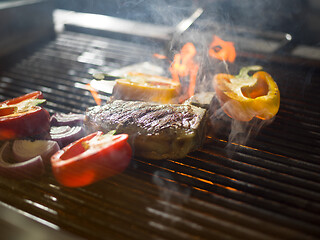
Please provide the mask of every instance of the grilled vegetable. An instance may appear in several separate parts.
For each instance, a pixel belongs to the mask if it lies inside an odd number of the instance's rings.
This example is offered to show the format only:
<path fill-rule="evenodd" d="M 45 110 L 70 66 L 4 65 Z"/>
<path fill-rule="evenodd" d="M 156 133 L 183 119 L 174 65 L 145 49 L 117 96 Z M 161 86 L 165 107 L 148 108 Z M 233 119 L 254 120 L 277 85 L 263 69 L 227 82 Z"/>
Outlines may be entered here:
<path fill-rule="evenodd" d="M 120 79 L 116 79 L 116 83 L 113 90 L 113 95 L 115 99 L 130 100 L 138 100 L 155 102 L 162 103 L 173 103 L 178 102 L 178 100 L 180 89 L 180 83 L 174 82 L 170 79 L 163 77 L 140 73 L 130 72 L 125 77 Z"/>
<path fill-rule="evenodd" d="M 68 114 L 62 113 L 56 113 L 51 116 L 50 121 L 51 126 L 50 131 L 50 138 L 58 143 L 61 148 L 66 146 L 71 143 L 81 138 L 85 135 L 85 131 L 83 127 L 84 116 L 83 114 L 69 113 Z"/>
<path fill-rule="evenodd" d="M 51 116 L 50 121 L 51 126 L 71 126 L 82 125 L 84 120 L 84 116 L 83 114 L 69 113 L 68 114 L 64 113 L 56 113 Z"/>
<path fill-rule="evenodd" d="M 12 139 L 20 137 L 26 137 L 38 135 L 48 132 L 49 128 L 49 113 L 43 108 L 37 105 L 44 103 L 45 101 L 41 92 L 37 91 L 24 95 L 20 97 L 8 100 L 0 103 L 0 140 L 5 140 Z"/>
<path fill-rule="evenodd" d="M 235 76 L 228 74 L 216 74 L 212 82 L 221 106 L 225 113 L 232 118 L 241 121 L 249 121 L 255 117 L 264 120 L 270 119 L 276 115 L 279 109 L 280 103 L 280 93 L 277 84 L 269 74 L 263 71 L 259 71 L 263 68 L 260 66 L 252 66 L 241 69 L 239 75 Z M 258 71 L 252 76 L 248 75 L 249 71 Z"/>
<path fill-rule="evenodd" d="M 50 138 L 58 143 L 60 147 L 64 147 L 69 144 L 79 139 L 85 135 L 85 132 L 82 126 L 52 126 L 50 130 Z"/>
<path fill-rule="evenodd" d="M 12 158 L 12 151 L 10 148 L 10 144 L 9 142 L 5 142 L 0 149 L 0 174 L 3 176 L 14 178 L 22 179 L 27 178 L 36 178 L 40 176 L 44 173 L 45 169 L 44 166 L 43 161 L 40 155 L 37 156 L 22 162 L 12 162 L 14 161 L 9 162 L 8 159 Z"/>
<path fill-rule="evenodd" d="M 121 172 L 126 169 L 126 168 L 130 162 L 132 152 L 131 148 L 127 142 L 128 135 L 124 134 L 117 135 L 105 134 L 105 136 L 102 132 L 98 131 L 70 144 L 52 156 L 51 159 L 52 169 L 57 181 L 63 185 L 70 187 L 81 187 Z"/>
<path fill-rule="evenodd" d="M 12 149 L 15 159 L 20 162 L 25 161 L 40 155 L 44 162 L 50 162 L 50 157 L 60 149 L 57 142 L 48 140 L 37 140 L 33 141 L 27 140 L 15 140 L 13 143 Z"/>

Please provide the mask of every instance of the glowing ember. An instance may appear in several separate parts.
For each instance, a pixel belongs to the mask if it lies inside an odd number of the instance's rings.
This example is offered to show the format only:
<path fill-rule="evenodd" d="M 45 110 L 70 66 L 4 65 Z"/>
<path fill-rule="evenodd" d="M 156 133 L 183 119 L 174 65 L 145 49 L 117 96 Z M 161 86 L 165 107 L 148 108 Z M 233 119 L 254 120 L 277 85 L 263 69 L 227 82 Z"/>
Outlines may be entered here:
<path fill-rule="evenodd" d="M 209 51 L 209 55 L 210 57 L 218 59 L 222 61 L 234 62 L 236 57 L 236 53 L 235 48 L 233 42 L 229 42 L 225 41 L 218 37 L 214 35 L 213 38 L 213 40 L 210 45 Z"/>

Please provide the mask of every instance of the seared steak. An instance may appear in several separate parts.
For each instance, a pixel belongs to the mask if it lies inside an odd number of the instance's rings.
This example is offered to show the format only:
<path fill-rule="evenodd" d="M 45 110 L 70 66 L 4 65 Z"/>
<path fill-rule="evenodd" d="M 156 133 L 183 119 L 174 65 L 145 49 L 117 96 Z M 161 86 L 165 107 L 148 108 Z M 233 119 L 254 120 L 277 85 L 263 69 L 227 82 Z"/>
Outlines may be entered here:
<path fill-rule="evenodd" d="M 190 105 L 168 104 L 159 104 L 147 102 L 115 100 L 106 103 L 105 105 L 92 107 L 87 110 L 85 122 L 90 131 L 95 131 L 100 130 L 106 133 L 112 130 L 116 130 L 116 133 L 127 133 L 130 137 L 130 142 L 134 148 L 136 156 L 153 159 L 160 159 L 169 158 L 176 159 L 185 157 L 190 152 L 200 147 L 205 136 L 206 114 L 207 110 Z"/>

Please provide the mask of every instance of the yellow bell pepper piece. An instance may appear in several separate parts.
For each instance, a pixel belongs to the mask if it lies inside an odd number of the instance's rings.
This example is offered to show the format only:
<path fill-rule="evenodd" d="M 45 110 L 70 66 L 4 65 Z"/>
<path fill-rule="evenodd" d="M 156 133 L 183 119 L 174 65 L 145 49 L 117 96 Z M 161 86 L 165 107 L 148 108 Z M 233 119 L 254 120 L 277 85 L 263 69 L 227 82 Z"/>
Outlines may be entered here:
<path fill-rule="evenodd" d="M 116 83 L 113 90 L 113 95 L 116 99 L 129 100 L 136 100 L 156 102 L 165 104 L 170 103 L 177 103 L 179 98 L 180 90 L 180 83 L 174 82 L 170 79 L 164 77 L 147 74 L 133 72 L 129 72 L 125 77 L 120 79 L 116 79 Z"/>
<path fill-rule="evenodd" d="M 276 115 L 279 109 L 280 103 L 280 93 L 277 84 L 269 74 L 263 71 L 259 71 L 263 67 L 259 66 L 250 66 L 241 69 L 239 75 L 235 76 L 228 74 L 218 74 L 214 76 L 213 83 L 220 104 L 225 113 L 232 118 L 241 121 L 249 121 L 255 117 L 264 120 L 270 119 Z M 250 76 L 248 75 L 249 71 L 258 71 Z"/>

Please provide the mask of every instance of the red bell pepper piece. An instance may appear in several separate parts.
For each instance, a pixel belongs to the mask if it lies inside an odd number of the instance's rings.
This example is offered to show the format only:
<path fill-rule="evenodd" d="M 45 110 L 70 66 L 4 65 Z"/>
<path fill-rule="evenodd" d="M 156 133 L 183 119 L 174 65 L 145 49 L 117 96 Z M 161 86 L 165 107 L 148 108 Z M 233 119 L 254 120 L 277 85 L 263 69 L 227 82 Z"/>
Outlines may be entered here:
<path fill-rule="evenodd" d="M 0 106 L 5 105 L 3 104 L 10 105 L 14 105 L 26 100 L 37 99 L 43 99 L 43 95 L 41 91 L 35 91 L 30 93 L 29 93 L 16 98 L 10 99 L 0 103 Z"/>
<path fill-rule="evenodd" d="M 51 157 L 52 170 L 58 182 L 65 186 L 72 187 L 79 187 L 84 186 L 105 178 L 112 176 L 125 170 L 129 164 L 132 154 L 131 146 L 127 143 L 128 135 L 126 134 L 115 135 L 107 134 L 103 134 L 100 130 L 76 141 L 63 148 Z"/>
<path fill-rule="evenodd" d="M 50 118 L 49 114 L 43 107 L 35 106 L 44 102 L 42 93 L 40 91 L 36 91 L 16 98 L 5 101 L 0 103 L 0 140 L 7 140 L 21 137 L 25 137 L 39 135 L 49 131 L 50 126 L 49 122 Z"/>

